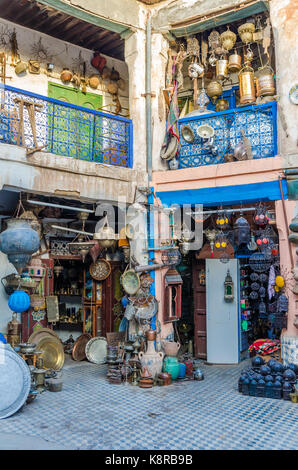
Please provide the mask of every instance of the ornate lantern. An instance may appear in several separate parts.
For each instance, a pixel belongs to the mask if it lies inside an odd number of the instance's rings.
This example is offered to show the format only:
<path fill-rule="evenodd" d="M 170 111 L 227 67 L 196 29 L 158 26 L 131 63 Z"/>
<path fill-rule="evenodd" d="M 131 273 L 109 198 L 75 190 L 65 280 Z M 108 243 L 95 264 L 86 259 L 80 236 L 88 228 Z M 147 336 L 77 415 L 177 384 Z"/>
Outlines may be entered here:
<path fill-rule="evenodd" d="M 222 211 L 221 211 L 217 214 L 216 221 L 216 226 L 220 229 L 224 229 L 228 227 L 229 223 L 229 218 L 227 213 Z"/>
<path fill-rule="evenodd" d="M 224 300 L 227 302 L 233 302 L 234 298 L 234 286 L 232 278 L 230 274 L 230 272 L 228 269 L 224 284 Z"/>
<path fill-rule="evenodd" d="M 223 232 L 219 232 L 221 233 L 217 234 L 215 241 L 215 248 L 218 250 L 223 251 L 227 248 L 228 242 L 228 240 L 226 236 Z"/>
<path fill-rule="evenodd" d="M 31 227 L 31 221 L 18 218 L 8 219 L 7 224 L 8 228 L 0 234 L 0 250 L 8 256 L 8 260 L 13 264 L 18 271 L 20 273 L 25 266 L 31 260 L 31 255 L 39 249 L 40 243 L 39 234 Z"/>
<path fill-rule="evenodd" d="M 249 243 L 251 239 L 250 228 L 250 226 L 247 220 L 242 216 L 240 216 L 236 221 L 234 225 L 235 237 L 235 241 L 238 246 L 245 243 Z"/>

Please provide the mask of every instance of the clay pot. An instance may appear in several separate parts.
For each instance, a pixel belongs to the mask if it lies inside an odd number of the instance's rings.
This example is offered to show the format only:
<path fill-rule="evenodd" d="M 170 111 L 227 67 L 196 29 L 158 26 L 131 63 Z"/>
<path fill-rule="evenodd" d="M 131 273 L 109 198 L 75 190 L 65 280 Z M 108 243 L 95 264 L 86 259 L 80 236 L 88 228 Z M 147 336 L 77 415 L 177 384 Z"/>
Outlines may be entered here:
<path fill-rule="evenodd" d="M 102 71 L 102 78 L 105 79 L 109 79 L 111 75 L 111 71 L 108 67 L 104 67 Z"/>
<path fill-rule="evenodd" d="M 114 67 L 113 67 L 110 75 L 110 79 L 114 81 L 118 81 L 120 79 L 120 75 L 119 72 L 114 69 Z"/>
<path fill-rule="evenodd" d="M 179 342 L 174 342 L 163 340 L 162 339 L 162 344 L 164 351 L 167 356 L 176 356 L 181 346 Z"/>
<path fill-rule="evenodd" d="M 154 341 L 147 341 L 147 349 L 146 353 L 143 352 L 139 352 L 138 356 L 142 366 L 142 369 L 146 367 L 153 378 L 154 378 L 160 373 L 161 373 L 163 361 L 164 353 L 162 352 L 155 352 Z"/>
<path fill-rule="evenodd" d="M 115 95 L 118 93 L 118 87 L 117 83 L 113 82 L 112 82 L 107 85 L 107 90 L 110 94 Z"/>
<path fill-rule="evenodd" d="M 89 86 L 94 89 L 97 89 L 100 83 L 99 75 L 95 74 L 91 76 L 90 75 L 88 82 Z"/>
<path fill-rule="evenodd" d="M 70 69 L 64 68 L 60 75 L 60 79 L 65 83 L 67 83 L 71 81 L 73 77 L 73 73 L 69 70 Z"/>

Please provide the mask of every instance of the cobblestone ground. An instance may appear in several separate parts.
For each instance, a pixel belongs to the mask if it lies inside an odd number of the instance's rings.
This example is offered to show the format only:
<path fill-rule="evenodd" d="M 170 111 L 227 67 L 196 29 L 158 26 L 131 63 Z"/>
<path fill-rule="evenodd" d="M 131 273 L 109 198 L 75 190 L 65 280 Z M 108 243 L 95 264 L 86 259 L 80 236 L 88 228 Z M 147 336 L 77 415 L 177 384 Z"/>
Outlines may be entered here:
<path fill-rule="evenodd" d="M 237 383 L 241 369 L 248 366 L 247 362 L 234 366 L 213 366 L 201 365 L 205 375 L 205 381 L 189 381 L 177 382 L 170 386 L 144 390 L 128 385 L 110 385 L 106 379 L 106 366 L 99 366 L 87 362 L 70 364 L 68 363 L 63 370 L 63 391 L 58 393 L 45 392 L 39 395 L 34 402 L 25 406 L 15 415 L 0 421 L 0 433 L 3 450 L 7 441 L 12 447 L 11 436 L 16 436 L 18 444 L 17 448 L 39 448 L 40 442 L 46 442 L 46 448 L 97 449 L 115 450 L 120 449 L 178 450 L 207 449 L 298 449 L 298 405 L 288 401 L 244 396 L 237 391 Z"/>

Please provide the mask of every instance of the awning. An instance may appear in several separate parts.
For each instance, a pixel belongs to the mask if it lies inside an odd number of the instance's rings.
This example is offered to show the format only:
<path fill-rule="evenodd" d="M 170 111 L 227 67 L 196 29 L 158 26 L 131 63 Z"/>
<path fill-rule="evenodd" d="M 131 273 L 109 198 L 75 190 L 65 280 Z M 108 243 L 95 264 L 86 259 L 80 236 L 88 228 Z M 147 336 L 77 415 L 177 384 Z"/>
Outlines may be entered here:
<path fill-rule="evenodd" d="M 191 205 L 198 204 L 202 204 L 205 206 L 230 205 L 234 205 L 252 203 L 264 201 L 270 201 L 281 200 L 282 198 L 278 179 L 274 181 L 242 185 L 238 185 L 185 190 L 157 192 L 156 195 L 161 201 L 164 206 L 170 206 L 174 204 L 182 205 L 187 204 Z M 288 199 L 288 192 L 286 179 L 281 180 L 284 199 Z"/>

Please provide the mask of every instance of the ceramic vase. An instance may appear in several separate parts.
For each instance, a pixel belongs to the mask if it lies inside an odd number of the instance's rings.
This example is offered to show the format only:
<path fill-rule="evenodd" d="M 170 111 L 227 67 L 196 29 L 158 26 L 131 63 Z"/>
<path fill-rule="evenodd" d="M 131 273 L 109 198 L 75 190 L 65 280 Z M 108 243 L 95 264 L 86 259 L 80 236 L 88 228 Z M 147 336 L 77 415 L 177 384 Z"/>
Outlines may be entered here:
<path fill-rule="evenodd" d="M 154 378 L 160 373 L 161 373 L 163 361 L 164 353 L 162 352 L 156 352 L 155 350 L 154 341 L 147 340 L 147 350 L 144 354 L 144 352 L 139 352 L 138 356 L 141 363 L 142 368 L 147 367 L 147 368 L 149 372 L 152 376 L 152 378 Z"/>
<path fill-rule="evenodd" d="M 180 365 L 178 361 L 177 357 L 167 356 L 164 361 L 163 366 L 163 371 L 166 372 L 170 373 L 172 377 L 172 380 L 176 380 L 178 378 L 180 371 Z"/>

